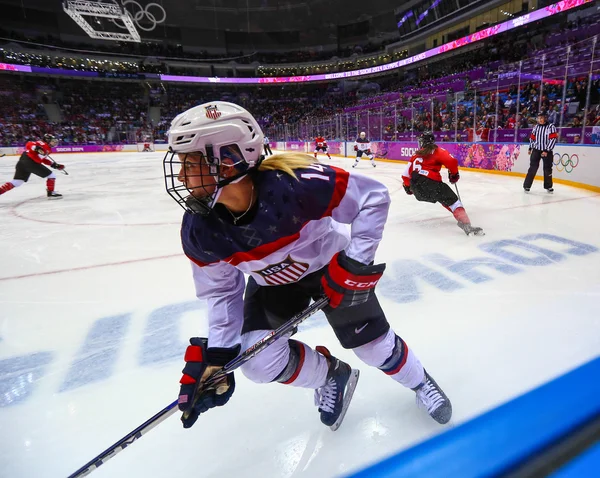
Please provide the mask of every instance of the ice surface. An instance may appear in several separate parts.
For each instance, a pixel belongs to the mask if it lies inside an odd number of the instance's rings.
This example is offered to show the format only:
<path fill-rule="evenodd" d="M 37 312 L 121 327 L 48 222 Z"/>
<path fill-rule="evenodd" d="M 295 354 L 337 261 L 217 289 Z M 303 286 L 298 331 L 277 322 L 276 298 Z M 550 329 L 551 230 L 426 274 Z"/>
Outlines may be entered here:
<path fill-rule="evenodd" d="M 71 175 L 58 175 L 57 190 L 65 195 L 63 200 L 47 201 L 44 181 L 34 176 L 27 184 L 0 197 L 0 477 L 65 477 L 176 398 L 186 338 L 206 333 L 205 306 L 195 299 L 189 266 L 179 247 L 179 226 L 182 210 L 164 191 L 160 152 L 60 155 Z M 554 195 L 547 195 L 537 180 L 530 195 L 523 194 L 521 178 L 461 171 L 460 192 L 473 224 L 485 228 L 486 237 L 466 237 L 443 207 L 419 202 L 403 193 L 400 176 L 403 165 L 379 162 L 375 170 L 364 160 L 357 171 L 377 177 L 391 189 L 393 204 L 377 259 L 389 266 L 377 291 L 390 321 L 453 401 L 455 425 L 597 356 L 600 350 L 600 221 L 600 195 L 556 184 Z M 362 370 L 353 402 L 339 431 L 334 433 L 321 424 L 310 391 L 276 384 L 255 385 L 237 373 L 237 391 L 227 406 L 203 415 L 193 428 L 185 431 L 176 417 L 169 419 L 93 473 L 93 477 L 171 477 L 175 476 L 228 477 L 323 477 L 343 475 L 445 430 L 414 405 L 414 394 L 358 360 L 352 352 L 341 349 L 321 313 L 306 323 L 297 337 L 310 345 L 327 345 L 334 354 Z M 0 183 L 11 178 L 17 157 L 0 159 Z M 349 169 L 352 159 L 332 159 L 333 164 Z"/>

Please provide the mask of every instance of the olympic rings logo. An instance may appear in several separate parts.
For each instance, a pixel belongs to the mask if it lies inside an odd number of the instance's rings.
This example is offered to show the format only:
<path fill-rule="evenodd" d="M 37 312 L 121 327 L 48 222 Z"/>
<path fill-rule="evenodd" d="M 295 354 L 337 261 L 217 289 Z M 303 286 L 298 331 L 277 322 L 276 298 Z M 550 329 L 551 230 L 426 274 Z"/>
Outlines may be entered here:
<path fill-rule="evenodd" d="M 138 2 L 134 0 L 125 0 L 122 2 L 123 8 L 130 4 L 134 5 L 133 9 L 135 12 L 125 9 L 126 13 L 137 26 L 140 29 L 148 32 L 154 30 L 158 24 L 163 23 L 166 19 L 166 12 L 162 6 L 157 3 L 148 3 L 145 8 Z M 112 19 L 113 23 L 120 28 L 127 29 L 124 25 L 118 24 L 118 20 Z M 141 25 L 140 22 L 144 20 L 152 24 L 148 27 Z M 154 13 L 150 11 L 152 9 L 158 9 L 158 11 L 154 10 Z"/>
<path fill-rule="evenodd" d="M 553 163 L 556 167 L 557 171 L 561 172 L 564 171 L 567 173 L 572 173 L 573 169 L 577 167 L 579 163 L 579 158 L 577 154 L 568 155 L 566 152 L 561 155 L 558 153 L 554 153 L 553 159 Z"/>

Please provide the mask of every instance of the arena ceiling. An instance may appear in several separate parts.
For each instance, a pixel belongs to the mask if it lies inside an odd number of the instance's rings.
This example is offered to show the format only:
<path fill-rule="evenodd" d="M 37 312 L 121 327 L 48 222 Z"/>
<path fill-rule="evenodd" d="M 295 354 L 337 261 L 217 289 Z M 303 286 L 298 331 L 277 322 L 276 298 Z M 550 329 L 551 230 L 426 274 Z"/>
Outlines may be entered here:
<path fill-rule="evenodd" d="M 192 48 L 212 48 L 236 51 L 277 47 L 284 49 L 336 44 L 341 45 L 361 44 L 399 38 L 396 13 L 422 4 L 425 9 L 437 7 L 440 0 L 369 0 L 257 0 L 84 0 L 99 3 L 121 3 L 135 18 L 142 41 L 166 41 Z M 17 30 L 54 36 L 71 41 L 77 36 L 82 37 L 86 34 L 63 9 L 63 0 L 0 0 L 0 7 L 4 13 L 0 30 Z M 87 19 L 100 31 L 121 31 L 114 21 L 100 18 Z M 479 3 L 483 0 L 441 0 L 445 8 Z"/>
<path fill-rule="evenodd" d="M 371 19 L 388 14 L 387 31 L 396 30 L 394 11 L 398 7 L 417 2 L 404 2 L 400 0 L 371 0 L 367 3 L 356 0 L 306 0 L 302 1 L 290 0 L 135 0 L 143 9 L 153 2 L 163 7 L 167 15 L 165 24 L 169 26 L 191 28 L 253 32 L 299 30 L 312 29 L 317 26 L 346 25 Z M 63 17 L 62 0 L 0 0 L 0 5 L 12 5 L 11 12 L 21 10 L 22 14 L 26 14 L 28 10 L 42 10 Z M 130 0 L 124 0 L 131 12 L 139 11 L 139 7 Z M 151 6 L 148 11 L 158 13 L 156 9 Z M 106 3 L 112 0 L 91 0 Z M 377 22 L 383 24 L 387 22 Z"/>

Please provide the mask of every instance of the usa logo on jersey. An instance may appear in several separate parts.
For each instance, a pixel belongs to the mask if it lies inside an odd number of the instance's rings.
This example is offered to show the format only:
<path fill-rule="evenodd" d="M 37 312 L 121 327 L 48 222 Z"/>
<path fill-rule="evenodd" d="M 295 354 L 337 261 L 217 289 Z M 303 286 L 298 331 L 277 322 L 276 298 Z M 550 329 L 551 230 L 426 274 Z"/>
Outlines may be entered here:
<path fill-rule="evenodd" d="M 309 268 L 308 264 L 295 261 L 289 255 L 284 261 L 270 265 L 261 270 L 253 272 L 261 275 L 268 284 L 273 285 L 282 285 L 297 282 Z"/>

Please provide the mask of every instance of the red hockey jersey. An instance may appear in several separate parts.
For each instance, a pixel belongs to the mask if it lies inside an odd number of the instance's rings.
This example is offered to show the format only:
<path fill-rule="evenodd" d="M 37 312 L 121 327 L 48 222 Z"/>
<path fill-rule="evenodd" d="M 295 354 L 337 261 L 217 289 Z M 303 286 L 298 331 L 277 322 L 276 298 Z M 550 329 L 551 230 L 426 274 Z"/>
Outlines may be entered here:
<path fill-rule="evenodd" d="M 440 173 L 441 167 L 444 166 L 453 174 L 458 173 L 458 161 L 446 150 L 438 146 L 436 150 L 432 154 L 425 156 L 421 156 L 416 154 L 411 157 L 402 175 L 403 182 L 406 186 L 410 186 L 410 180 L 413 173 L 417 173 L 437 181 L 442 181 Z"/>
<path fill-rule="evenodd" d="M 31 159 L 37 163 L 49 165 L 53 164 L 53 161 L 47 158 L 46 158 L 51 152 L 51 148 L 48 144 L 43 141 L 30 141 L 26 143 L 25 150 L 25 154 Z M 37 149 L 42 149 L 44 153 L 39 153 Z"/>
<path fill-rule="evenodd" d="M 327 145 L 327 143 L 324 137 L 320 136 L 315 138 L 315 143 L 317 147 L 326 147 Z"/>

